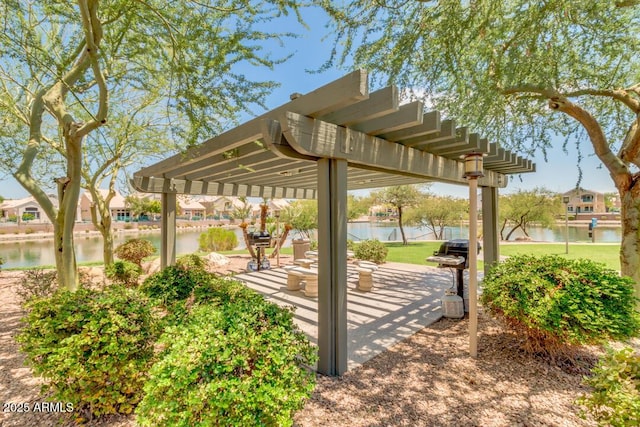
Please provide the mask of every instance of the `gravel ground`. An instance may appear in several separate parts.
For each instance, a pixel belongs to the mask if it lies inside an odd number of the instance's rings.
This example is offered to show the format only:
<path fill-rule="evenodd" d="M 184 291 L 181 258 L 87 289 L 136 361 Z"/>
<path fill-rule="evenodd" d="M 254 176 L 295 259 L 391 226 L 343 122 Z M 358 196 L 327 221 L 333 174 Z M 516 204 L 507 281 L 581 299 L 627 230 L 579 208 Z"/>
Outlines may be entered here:
<path fill-rule="evenodd" d="M 579 409 L 572 402 L 587 390 L 581 384 L 582 374 L 526 356 L 519 349 L 519 338 L 506 332 L 500 325 L 480 313 L 478 359 L 468 357 L 468 322 L 444 319 L 421 331 L 340 378 L 319 377 L 317 388 L 303 409 L 295 415 L 295 425 L 300 427 L 327 426 L 541 426 L 595 426 L 594 420 L 583 420 L 578 415 Z M 45 399 L 39 392 L 41 380 L 33 377 L 13 337 L 19 328 L 19 321 L 22 314 L 15 292 L 21 273 L 9 271 L 0 273 L 0 401 L 3 405 L 3 412 L 0 416 L 0 426 L 49 426 L 74 425 L 77 414 L 6 412 L 6 403 L 30 403 L 31 407 Z M 127 427 L 136 425 L 132 417 L 115 416 L 85 424 L 91 426 Z M 247 258 L 234 257 L 224 271 L 241 271 L 246 264 Z M 591 362 L 597 354 L 597 349 L 587 349 L 581 357 Z"/>

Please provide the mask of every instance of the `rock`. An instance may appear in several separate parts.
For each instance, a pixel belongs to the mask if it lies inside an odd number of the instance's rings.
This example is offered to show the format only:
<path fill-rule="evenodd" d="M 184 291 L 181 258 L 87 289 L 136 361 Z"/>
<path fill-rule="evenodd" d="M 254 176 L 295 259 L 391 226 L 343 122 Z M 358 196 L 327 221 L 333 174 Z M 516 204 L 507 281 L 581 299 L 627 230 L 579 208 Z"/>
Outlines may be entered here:
<path fill-rule="evenodd" d="M 218 267 L 226 265 L 230 263 L 230 262 L 229 258 L 228 258 L 223 255 L 213 252 L 204 257 L 205 261 L 209 264 L 210 267 Z"/>
<path fill-rule="evenodd" d="M 157 258 L 145 265 L 143 269 L 146 273 L 150 275 L 159 272 L 161 268 L 161 262 L 160 258 Z"/>

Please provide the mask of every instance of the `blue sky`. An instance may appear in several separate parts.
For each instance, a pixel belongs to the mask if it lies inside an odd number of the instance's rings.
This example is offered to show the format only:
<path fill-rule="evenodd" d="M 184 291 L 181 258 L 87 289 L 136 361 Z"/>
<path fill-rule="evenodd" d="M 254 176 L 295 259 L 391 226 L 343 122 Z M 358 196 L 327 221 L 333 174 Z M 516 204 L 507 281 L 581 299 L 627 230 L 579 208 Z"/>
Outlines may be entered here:
<path fill-rule="evenodd" d="M 276 57 L 292 53 L 293 57 L 285 63 L 279 65 L 272 71 L 247 68 L 247 73 L 260 73 L 257 78 L 277 81 L 282 85 L 266 99 L 266 107 L 272 109 L 289 101 L 289 95 L 294 92 L 307 93 L 348 73 L 348 70 L 333 68 L 322 73 L 310 73 L 309 70 L 317 70 L 329 56 L 332 46 L 332 38 L 323 39 L 327 32 L 324 26 L 325 18 L 320 11 L 305 11 L 303 15 L 310 29 L 306 29 L 300 25 L 291 17 L 283 18 L 281 24 L 285 31 L 291 31 L 300 34 L 300 38 L 287 41 L 284 48 L 273 44 L 267 48 L 276 53 Z M 536 164 L 537 172 L 513 176 L 508 186 L 500 192 L 507 193 L 521 189 L 530 189 L 543 186 L 552 191 L 563 192 L 574 188 L 578 180 L 579 172 L 576 164 L 577 154 L 575 147 L 570 147 L 566 155 L 561 148 L 562 144 L 559 139 L 556 148 L 548 152 L 548 162 L 545 162 L 541 154 L 532 159 Z M 582 178 L 581 187 L 600 192 L 614 192 L 615 188 L 607 171 L 595 156 L 589 142 L 583 144 Z M 6 198 L 19 198 L 27 196 L 26 192 L 14 179 L 9 178 L 0 182 L 0 195 Z M 469 194 L 466 186 L 435 184 L 430 188 L 433 193 L 465 197 Z M 257 116 L 264 111 L 256 110 Z M 248 114 L 245 119 L 250 119 Z"/>

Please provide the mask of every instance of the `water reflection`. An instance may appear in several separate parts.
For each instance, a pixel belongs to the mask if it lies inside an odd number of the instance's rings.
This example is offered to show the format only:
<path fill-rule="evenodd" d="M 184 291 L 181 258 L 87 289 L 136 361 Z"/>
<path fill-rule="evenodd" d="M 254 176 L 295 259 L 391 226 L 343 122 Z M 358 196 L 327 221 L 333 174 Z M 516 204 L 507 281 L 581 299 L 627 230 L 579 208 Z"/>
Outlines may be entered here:
<path fill-rule="evenodd" d="M 52 239 L 41 239 L 30 241 L 20 241 L 8 243 L 0 243 L 0 255 L 5 261 L 3 268 L 30 267 L 55 264 L 54 252 Z M 376 238 L 382 241 L 401 240 L 401 234 L 398 227 L 391 223 L 349 223 L 348 228 L 348 238 L 355 241 Z M 76 253 L 78 262 L 102 261 L 102 238 L 98 236 L 81 236 L 76 236 Z M 203 230 L 194 231 L 178 231 L 176 240 L 177 254 L 183 254 L 195 252 L 198 248 L 198 239 Z M 565 230 L 563 226 L 549 228 L 531 227 L 529 236 L 534 240 L 538 241 L 565 242 Z M 598 226 L 595 230 L 596 242 L 621 242 L 621 231 L 619 227 Z M 159 251 L 161 234 L 157 232 L 142 232 L 137 235 L 118 233 L 114 236 L 114 247 L 133 237 L 140 237 L 150 240 Z M 413 227 L 405 227 L 405 234 L 409 240 L 429 240 L 434 239 L 434 235 L 426 230 Z M 569 242 L 590 241 L 587 227 L 581 227 L 569 226 Z M 444 239 L 468 238 L 468 229 L 465 225 L 456 227 L 446 227 L 444 235 Z M 238 250 L 244 247 L 240 229 L 235 229 L 239 243 Z M 523 235 L 519 232 L 513 235 L 512 239 Z"/>

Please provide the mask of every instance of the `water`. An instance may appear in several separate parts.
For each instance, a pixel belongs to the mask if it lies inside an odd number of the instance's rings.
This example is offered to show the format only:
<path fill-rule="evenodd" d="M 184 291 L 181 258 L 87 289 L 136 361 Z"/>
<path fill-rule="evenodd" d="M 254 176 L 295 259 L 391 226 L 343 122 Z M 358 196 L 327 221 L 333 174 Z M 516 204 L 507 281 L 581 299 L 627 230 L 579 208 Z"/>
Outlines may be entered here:
<path fill-rule="evenodd" d="M 3 268 L 29 267 L 55 264 L 52 239 L 42 239 L 30 241 L 20 241 L 8 243 L 0 243 L 0 255 L 5 261 Z M 349 223 L 348 228 L 348 238 L 355 241 L 376 238 L 382 241 L 401 240 L 401 234 L 398 227 L 392 223 Z M 98 236 L 77 236 L 75 240 L 77 260 L 81 262 L 102 261 L 102 239 Z M 177 231 L 177 254 L 191 253 L 198 250 L 198 238 L 202 230 L 193 231 Z M 532 239 L 538 241 L 564 242 L 564 226 L 549 228 L 533 227 L 528 231 Z M 597 226 L 595 230 L 596 242 L 621 242 L 621 232 L 620 227 L 613 227 Z M 136 235 L 117 233 L 114 239 L 114 247 L 135 236 L 148 239 L 159 249 L 161 236 L 159 232 L 142 232 Z M 425 229 L 421 229 L 414 227 L 404 227 L 406 236 L 410 240 L 431 240 L 435 237 Z M 569 226 L 569 241 L 574 242 L 591 240 L 588 236 L 588 229 L 584 227 Z M 457 227 L 446 227 L 444 239 L 468 238 L 468 229 L 465 225 Z M 239 244 L 238 249 L 245 248 L 240 229 L 235 229 Z M 514 234 L 512 238 L 523 236 L 520 232 Z"/>

